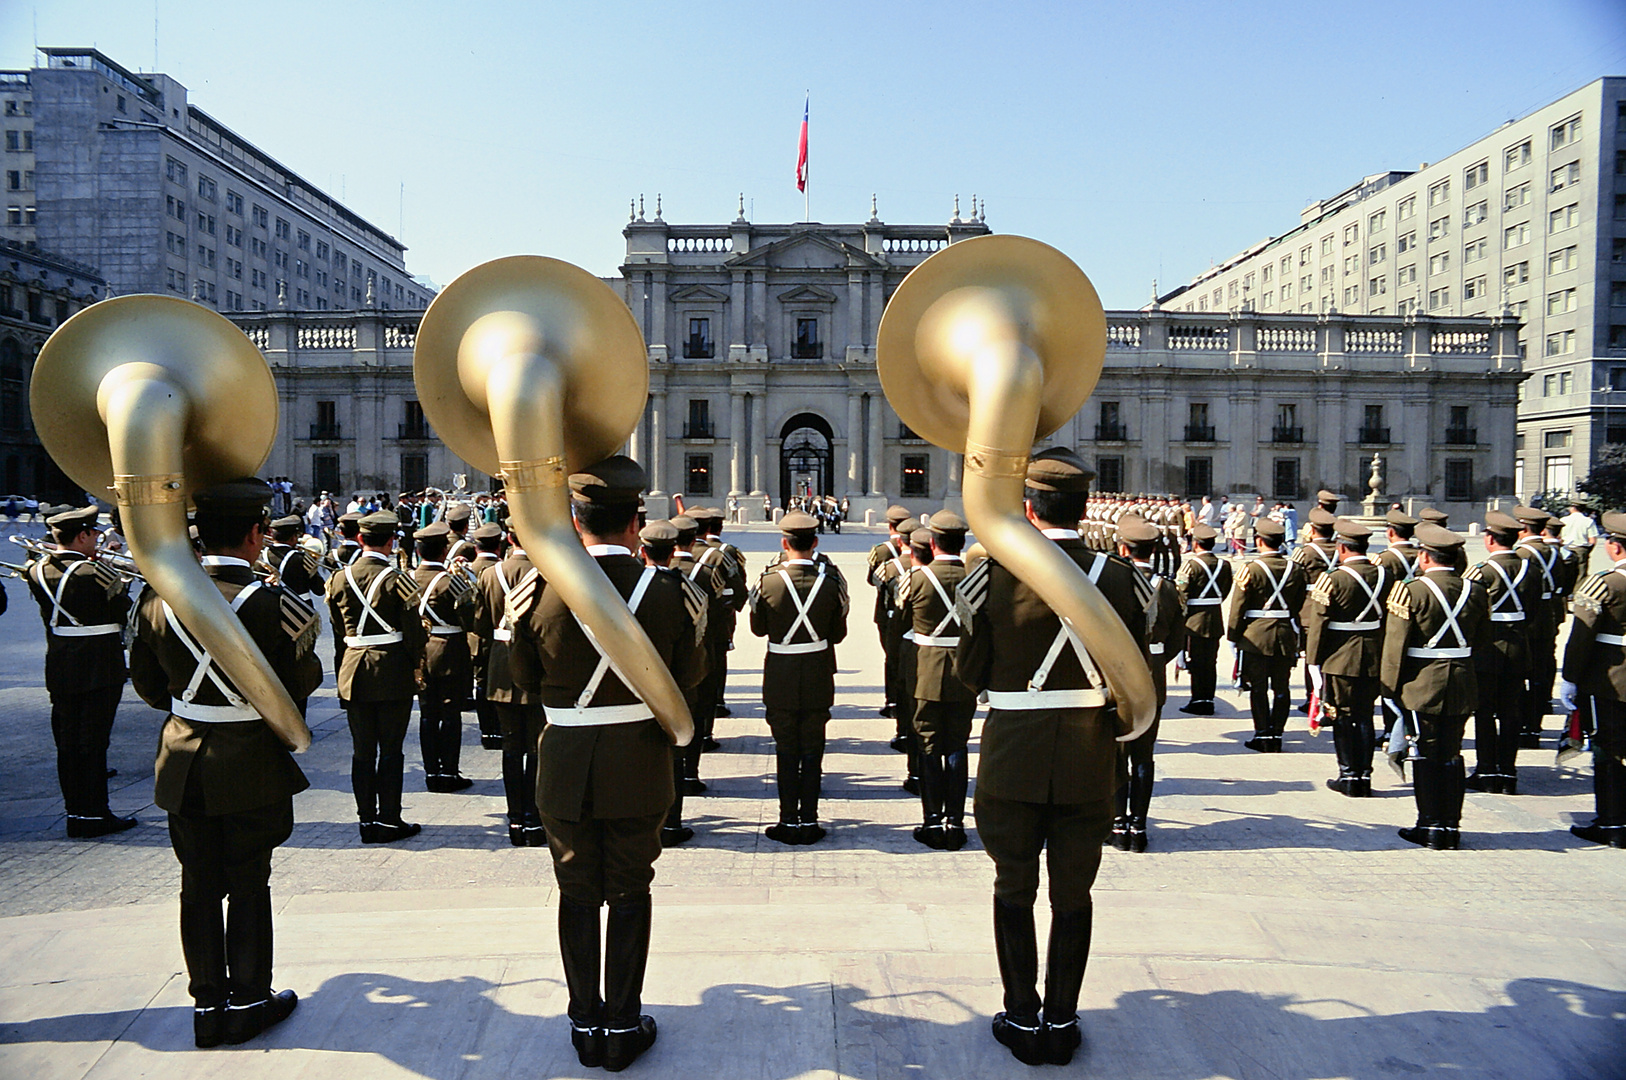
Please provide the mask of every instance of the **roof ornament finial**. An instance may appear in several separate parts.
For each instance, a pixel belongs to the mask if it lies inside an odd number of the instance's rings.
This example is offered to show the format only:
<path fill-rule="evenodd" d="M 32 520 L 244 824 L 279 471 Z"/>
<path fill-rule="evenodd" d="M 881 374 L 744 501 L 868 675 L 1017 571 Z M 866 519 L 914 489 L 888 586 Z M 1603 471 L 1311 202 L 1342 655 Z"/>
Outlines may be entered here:
<path fill-rule="evenodd" d="M 871 199 L 871 211 L 869 221 L 865 224 L 874 225 L 881 224 L 878 212 L 877 194 L 872 192 Z"/>
<path fill-rule="evenodd" d="M 636 221 L 636 199 L 629 199 L 629 222 Z"/>
<path fill-rule="evenodd" d="M 1152 281 L 1152 290 L 1151 301 L 1149 306 L 1151 310 L 1160 310 L 1159 292 L 1158 283 L 1156 277 Z"/>
<path fill-rule="evenodd" d="M 746 220 L 745 215 L 745 202 L 743 192 L 739 192 L 739 196 L 737 217 L 736 221 L 743 222 Z"/>
<path fill-rule="evenodd" d="M 277 303 L 279 308 L 284 309 L 287 307 L 287 292 L 286 281 L 279 279 L 277 287 Z M 367 296 L 369 304 L 372 302 L 372 284 L 369 280 Z"/>
<path fill-rule="evenodd" d="M 951 224 L 961 224 L 962 222 L 960 211 L 960 202 L 959 195 L 955 193 L 954 200 L 954 209 Z"/>
<path fill-rule="evenodd" d="M 641 221 L 645 220 L 644 213 L 644 197 L 642 193 L 638 197 L 638 211 L 637 220 Z"/>
<path fill-rule="evenodd" d="M 978 220 L 977 216 L 978 212 L 978 197 L 974 192 L 971 198 L 971 202 L 970 221 L 974 223 Z"/>
<path fill-rule="evenodd" d="M 662 195 L 658 191 L 656 202 L 655 216 L 654 220 L 658 222 L 662 220 Z"/>

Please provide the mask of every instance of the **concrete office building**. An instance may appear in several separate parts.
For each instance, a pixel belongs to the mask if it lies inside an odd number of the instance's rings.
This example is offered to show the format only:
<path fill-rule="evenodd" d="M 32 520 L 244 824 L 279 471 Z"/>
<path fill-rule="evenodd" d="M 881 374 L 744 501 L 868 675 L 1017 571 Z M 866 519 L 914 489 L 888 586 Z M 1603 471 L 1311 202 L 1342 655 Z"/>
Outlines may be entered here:
<path fill-rule="evenodd" d="M 1626 77 L 1600 79 L 1417 171 L 1383 171 L 1304 209 L 1297 228 L 1255 244 L 1160 299 L 1166 308 L 1184 313 L 1218 312 L 1475 315 L 1506 313 L 1523 321 L 1521 340 L 1530 377 L 1521 394 L 1513 487 L 1523 499 L 1540 490 L 1570 491 L 1606 444 L 1626 441 Z M 1432 438 L 1450 438 L 1442 427 Z"/>
<path fill-rule="evenodd" d="M 186 88 L 167 74 L 134 74 L 94 49 L 43 48 L 46 66 L 0 73 L 0 125 L 4 131 L 3 165 L 5 212 L 0 237 L 99 268 L 114 293 L 171 293 L 226 311 L 423 308 L 434 290 L 411 277 L 402 262 L 406 247 L 189 102 Z"/>

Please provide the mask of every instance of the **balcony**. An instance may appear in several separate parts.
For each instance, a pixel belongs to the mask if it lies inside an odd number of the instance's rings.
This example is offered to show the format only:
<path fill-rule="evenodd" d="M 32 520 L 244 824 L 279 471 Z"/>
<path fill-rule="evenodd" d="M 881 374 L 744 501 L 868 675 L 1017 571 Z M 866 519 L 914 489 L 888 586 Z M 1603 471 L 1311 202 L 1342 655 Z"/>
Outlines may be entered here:
<path fill-rule="evenodd" d="M 686 359 L 713 359 L 715 355 L 714 342 L 709 338 L 693 336 L 684 339 L 682 350 L 682 357 Z"/>
<path fill-rule="evenodd" d="M 1370 427 L 1362 426 L 1358 432 L 1358 440 L 1359 444 L 1380 445 L 1391 444 L 1390 427 Z"/>
<path fill-rule="evenodd" d="M 1187 424 L 1184 430 L 1184 442 L 1216 442 L 1215 426 L 1209 425 Z"/>
<path fill-rule="evenodd" d="M 1101 422 L 1096 425 L 1095 432 L 1095 441 L 1102 442 L 1122 442 L 1128 440 L 1126 427 L 1120 422 Z"/>
<path fill-rule="evenodd" d="M 793 343 L 791 349 L 791 359 L 823 359 L 823 347 L 821 342 L 816 341 L 798 341 Z"/>
<path fill-rule="evenodd" d="M 344 440 L 340 423 L 335 422 L 330 424 L 314 423 L 310 425 L 310 433 L 309 437 L 310 441 L 331 442 Z"/>
<path fill-rule="evenodd" d="M 403 441 L 430 441 L 435 438 L 427 423 L 400 423 L 398 427 L 397 439 Z"/>
<path fill-rule="evenodd" d="M 1272 429 L 1271 443 L 1304 443 L 1304 428 L 1300 426 L 1277 426 Z"/>
<path fill-rule="evenodd" d="M 1472 446 L 1477 444 L 1477 429 L 1466 427 L 1448 427 L 1444 432 L 1443 443 L 1448 446 Z"/>
<path fill-rule="evenodd" d="M 709 421 L 702 421 L 698 422 L 690 421 L 683 425 L 682 438 L 687 439 L 704 439 L 709 440 L 717 438 L 716 426 Z"/>

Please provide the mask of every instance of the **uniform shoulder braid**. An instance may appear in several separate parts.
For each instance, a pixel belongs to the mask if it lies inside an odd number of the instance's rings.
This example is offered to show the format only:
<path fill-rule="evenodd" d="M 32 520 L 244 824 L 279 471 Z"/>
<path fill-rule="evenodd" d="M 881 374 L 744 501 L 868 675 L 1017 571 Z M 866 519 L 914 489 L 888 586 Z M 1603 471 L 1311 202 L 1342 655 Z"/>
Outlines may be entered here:
<path fill-rule="evenodd" d="M 268 586 L 278 593 L 282 629 L 294 643 L 296 654 L 302 657 L 314 647 L 320 634 L 320 621 L 315 608 L 289 589 L 278 586 Z"/>

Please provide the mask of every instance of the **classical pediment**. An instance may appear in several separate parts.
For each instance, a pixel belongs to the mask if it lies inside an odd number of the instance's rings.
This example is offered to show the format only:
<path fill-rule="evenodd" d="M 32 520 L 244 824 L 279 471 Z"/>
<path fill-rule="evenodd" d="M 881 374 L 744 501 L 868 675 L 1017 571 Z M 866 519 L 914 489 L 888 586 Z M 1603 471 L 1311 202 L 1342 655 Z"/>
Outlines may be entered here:
<path fill-rule="evenodd" d="M 668 299 L 678 303 L 723 303 L 729 300 L 728 292 L 702 284 L 697 284 L 680 288 L 670 293 Z"/>
<path fill-rule="evenodd" d="M 836 302 L 838 297 L 828 290 L 812 285 L 804 284 L 777 294 L 776 299 L 785 304 L 832 304 Z"/>
<path fill-rule="evenodd" d="M 857 247 L 809 231 L 796 233 L 779 241 L 736 256 L 725 264 L 732 267 L 762 267 L 772 269 L 811 269 L 840 270 L 852 268 L 882 267 L 882 263 Z"/>

